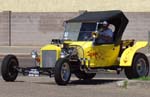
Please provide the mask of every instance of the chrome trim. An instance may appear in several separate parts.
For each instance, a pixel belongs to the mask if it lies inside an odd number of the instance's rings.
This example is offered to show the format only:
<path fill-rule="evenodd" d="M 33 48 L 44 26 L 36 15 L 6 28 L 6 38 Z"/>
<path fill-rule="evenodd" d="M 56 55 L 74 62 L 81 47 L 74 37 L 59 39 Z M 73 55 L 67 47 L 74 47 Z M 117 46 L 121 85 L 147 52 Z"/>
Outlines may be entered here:
<path fill-rule="evenodd" d="M 43 50 L 42 53 L 42 66 L 45 67 L 50 68 L 54 68 L 55 66 L 57 56 L 56 53 L 57 55 L 56 50 Z"/>

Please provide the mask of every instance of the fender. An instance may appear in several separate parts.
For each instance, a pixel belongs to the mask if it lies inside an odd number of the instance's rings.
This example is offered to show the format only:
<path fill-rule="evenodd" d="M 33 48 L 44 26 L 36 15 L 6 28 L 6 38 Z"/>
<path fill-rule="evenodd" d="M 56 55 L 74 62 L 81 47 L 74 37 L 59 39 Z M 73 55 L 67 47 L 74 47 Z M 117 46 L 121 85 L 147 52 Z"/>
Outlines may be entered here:
<path fill-rule="evenodd" d="M 147 46 L 148 42 L 146 41 L 139 41 L 137 42 L 133 45 L 133 46 L 126 49 L 122 54 L 121 59 L 120 57 L 120 62 L 119 66 L 123 66 L 124 67 L 133 65 L 132 64 L 133 58 L 137 50 L 138 50 Z"/>

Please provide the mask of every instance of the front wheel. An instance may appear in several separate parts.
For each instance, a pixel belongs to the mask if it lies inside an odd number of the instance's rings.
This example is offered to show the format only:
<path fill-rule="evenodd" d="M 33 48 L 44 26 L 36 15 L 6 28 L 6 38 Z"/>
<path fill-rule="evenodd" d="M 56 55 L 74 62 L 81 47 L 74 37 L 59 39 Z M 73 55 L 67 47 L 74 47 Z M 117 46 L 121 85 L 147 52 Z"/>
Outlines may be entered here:
<path fill-rule="evenodd" d="M 1 66 L 1 70 L 2 78 L 6 81 L 15 81 L 16 77 L 17 79 L 18 73 L 18 72 L 16 68 L 19 66 L 18 59 L 17 60 L 16 56 L 12 55 L 7 55 L 3 60 Z"/>
<path fill-rule="evenodd" d="M 55 68 L 54 78 L 55 76 L 55 82 L 59 85 L 67 85 L 70 80 L 71 74 L 70 64 L 68 59 L 63 58 L 59 59 L 56 63 Z"/>
<path fill-rule="evenodd" d="M 149 70 L 149 63 L 147 58 L 144 54 L 140 53 L 136 53 L 133 59 L 132 66 L 127 68 L 125 68 L 125 74 L 129 80 L 130 79 L 137 78 L 145 76 L 145 77 L 148 76 Z"/>

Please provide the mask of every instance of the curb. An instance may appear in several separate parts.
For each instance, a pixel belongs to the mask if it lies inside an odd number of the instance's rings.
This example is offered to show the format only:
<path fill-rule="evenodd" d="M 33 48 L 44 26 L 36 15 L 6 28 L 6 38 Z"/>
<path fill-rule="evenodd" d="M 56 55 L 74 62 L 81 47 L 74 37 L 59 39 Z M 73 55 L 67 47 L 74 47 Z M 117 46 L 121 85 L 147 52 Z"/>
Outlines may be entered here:
<path fill-rule="evenodd" d="M 150 57 L 150 53 L 147 53 L 146 56 L 149 57 Z"/>
<path fill-rule="evenodd" d="M 117 81 L 116 84 L 118 87 L 125 87 L 125 88 L 133 86 L 141 86 L 146 87 L 144 86 L 150 87 L 150 81 L 146 81 L 138 80 L 130 80 L 126 79 L 128 80 Z M 126 81 L 126 86 L 125 84 Z"/>
<path fill-rule="evenodd" d="M 1 53 L 0 56 L 0 58 L 3 58 L 7 55 L 11 54 L 16 56 L 20 58 L 31 58 L 31 54 L 27 53 Z"/>
<path fill-rule="evenodd" d="M 43 46 L 0 46 L 0 48 L 41 48 Z"/>

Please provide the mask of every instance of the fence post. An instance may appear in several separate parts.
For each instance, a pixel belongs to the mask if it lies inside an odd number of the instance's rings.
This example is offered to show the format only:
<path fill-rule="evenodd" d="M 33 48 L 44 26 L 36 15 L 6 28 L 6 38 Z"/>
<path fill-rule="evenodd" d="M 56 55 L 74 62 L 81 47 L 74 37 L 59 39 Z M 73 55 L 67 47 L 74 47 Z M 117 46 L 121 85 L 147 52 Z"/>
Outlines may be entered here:
<path fill-rule="evenodd" d="M 9 25 L 9 46 L 11 46 L 11 11 L 8 11 L 8 15 Z"/>
<path fill-rule="evenodd" d="M 4 11 L 2 12 L 3 16 L 3 28 L 4 34 L 5 32 L 7 36 L 7 40 L 4 41 L 8 41 L 6 42 L 8 46 L 11 46 L 11 11 Z"/>

